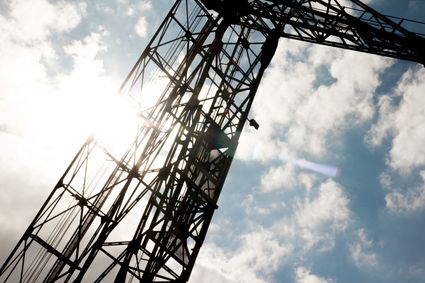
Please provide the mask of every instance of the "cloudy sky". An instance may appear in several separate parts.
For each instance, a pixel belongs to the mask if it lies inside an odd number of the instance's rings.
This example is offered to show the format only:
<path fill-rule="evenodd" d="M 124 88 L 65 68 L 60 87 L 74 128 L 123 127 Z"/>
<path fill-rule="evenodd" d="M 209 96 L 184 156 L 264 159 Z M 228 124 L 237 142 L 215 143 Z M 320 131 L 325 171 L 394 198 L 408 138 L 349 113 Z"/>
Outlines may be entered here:
<path fill-rule="evenodd" d="M 424 282 L 425 274 L 425 157 L 425 68 L 419 64 L 334 49 L 282 39 L 273 61 L 264 77 L 251 113 L 260 125 L 259 130 L 247 127 L 243 135 L 207 238 L 199 256 L 191 281 L 198 283 L 223 282 L 228 283 L 255 282 L 331 283 Z M 170 0 L 140 1 L 87 1 L 7 0 L 0 2 L 0 120 L 0 262 L 4 260 L 25 229 L 95 123 L 92 113 L 101 107 L 106 107 L 171 4 Z M 369 5 L 384 13 L 425 21 L 425 0 L 369 0 Z M 425 26 L 414 26 L 415 30 L 425 33 Z"/>

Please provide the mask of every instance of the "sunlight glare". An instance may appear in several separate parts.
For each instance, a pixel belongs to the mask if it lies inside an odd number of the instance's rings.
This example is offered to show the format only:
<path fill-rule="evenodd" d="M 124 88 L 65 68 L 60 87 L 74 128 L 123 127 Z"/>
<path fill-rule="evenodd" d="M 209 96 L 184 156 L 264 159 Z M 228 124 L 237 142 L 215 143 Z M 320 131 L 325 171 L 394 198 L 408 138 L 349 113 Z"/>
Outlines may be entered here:
<path fill-rule="evenodd" d="M 103 104 L 99 109 L 93 107 L 94 122 L 94 135 L 96 139 L 107 147 L 111 151 L 119 156 L 122 155 L 134 140 L 137 134 L 140 124 L 143 121 L 137 117 L 137 111 L 134 102 L 131 101 L 128 96 L 124 96 L 112 95 L 114 96 L 104 97 Z"/>
<path fill-rule="evenodd" d="M 70 134 L 77 137 L 82 141 L 91 134 L 94 134 L 95 139 L 113 153 L 118 156 L 122 154 L 134 140 L 142 120 L 138 118 L 136 104 L 127 95 L 118 95 L 118 81 L 105 77 L 99 77 L 94 80 L 83 82 L 76 84 L 66 84 L 62 90 L 63 99 L 62 103 L 65 114 L 62 122 Z"/>

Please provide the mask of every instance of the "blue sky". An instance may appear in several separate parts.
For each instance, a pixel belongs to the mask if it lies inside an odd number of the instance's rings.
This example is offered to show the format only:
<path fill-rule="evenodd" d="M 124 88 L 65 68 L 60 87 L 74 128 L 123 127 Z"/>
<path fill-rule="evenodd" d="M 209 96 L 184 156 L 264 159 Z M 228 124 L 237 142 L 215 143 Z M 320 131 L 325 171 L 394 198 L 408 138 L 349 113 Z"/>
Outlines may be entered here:
<path fill-rule="evenodd" d="M 303 43 L 283 39 L 259 89 L 251 114 L 260 125 L 259 131 L 246 127 L 206 240 L 200 254 L 190 282 L 292 282 L 296 283 L 373 282 L 425 282 L 425 248 L 423 241 L 425 226 L 425 98 L 425 69 L 418 64 Z M 9 0 L 0 2 L 0 188 L 2 195 L 0 199 L 0 261 L 4 260 L 25 229 L 91 129 L 93 112 L 108 105 L 110 98 L 135 62 L 172 3 L 168 0 L 146 1 L 84 1 Z M 425 0 L 368 0 L 368 4 L 383 13 L 425 21 Z M 340 169 L 340 176 L 331 177 L 301 166 L 297 160 L 307 160 L 317 165 L 326 165 Z M 425 33 L 425 27 L 415 26 L 415 30 Z"/>

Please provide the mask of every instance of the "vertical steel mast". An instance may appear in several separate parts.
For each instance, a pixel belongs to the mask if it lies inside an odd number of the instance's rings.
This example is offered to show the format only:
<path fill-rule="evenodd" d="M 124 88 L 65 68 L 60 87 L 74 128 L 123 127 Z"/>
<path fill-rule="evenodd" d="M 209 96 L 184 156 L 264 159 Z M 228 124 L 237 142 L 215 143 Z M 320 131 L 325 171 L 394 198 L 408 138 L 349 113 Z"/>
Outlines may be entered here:
<path fill-rule="evenodd" d="M 247 116 L 262 77 L 274 54 L 280 37 L 285 37 L 424 63 L 423 38 L 410 32 L 356 0 L 351 0 L 355 7 L 350 13 L 335 0 L 298 0 L 230 1 L 208 0 L 177 0 L 121 87 L 121 94 L 129 97 L 137 111 L 132 131 L 126 145 L 116 146 L 94 133 L 84 144 L 0 270 L 0 279 L 4 282 L 123 282 L 134 280 L 144 282 L 187 282 L 217 205 L 217 201 L 236 150 L 241 132 L 246 121 L 253 127 L 259 125 Z"/>
<path fill-rule="evenodd" d="M 253 31 L 249 26 L 239 25 L 241 14 L 237 12 L 227 15 L 211 16 L 204 7 L 194 0 L 181 0 L 176 2 L 122 86 L 122 92 L 131 96 L 138 108 L 137 134 L 124 151 L 111 149 L 94 135 L 89 138 L 70 165 L 2 268 L 0 278 L 7 282 L 69 282 L 76 281 L 99 282 L 124 282 L 132 278 L 146 282 L 187 282 L 217 205 L 217 201 L 236 149 L 241 132 L 263 73 L 271 59 L 271 52 L 262 56 L 262 46 L 267 41 L 269 46 L 277 47 L 277 37 L 266 40 L 267 33 Z M 145 105 L 154 98 L 158 101 L 152 105 Z"/>

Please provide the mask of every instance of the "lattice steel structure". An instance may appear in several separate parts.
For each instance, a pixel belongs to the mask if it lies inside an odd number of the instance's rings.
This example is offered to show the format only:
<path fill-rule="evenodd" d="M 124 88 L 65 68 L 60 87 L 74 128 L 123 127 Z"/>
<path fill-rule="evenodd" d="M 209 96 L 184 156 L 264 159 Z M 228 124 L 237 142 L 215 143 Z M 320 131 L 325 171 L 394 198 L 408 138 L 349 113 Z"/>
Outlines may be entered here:
<path fill-rule="evenodd" d="M 125 146 L 114 146 L 93 134 L 84 144 L 0 270 L 0 279 L 4 282 L 128 282 L 134 280 L 144 282 L 184 282 L 188 280 L 211 220 L 244 125 L 247 120 L 251 126 L 258 127 L 257 122 L 248 119 L 248 113 L 262 77 L 275 52 L 280 37 L 284 37 L 425 63 L 424 38 L 401 27 L 402 20 L 397 23 L 373 10 L 357 0 L 350 0 L 352 7 L 344 7 L 335 0 L 201 0 L 177 0 L 124 82 L 120 93 L 130 96 L 137 110 L 137 120 Z"/>

